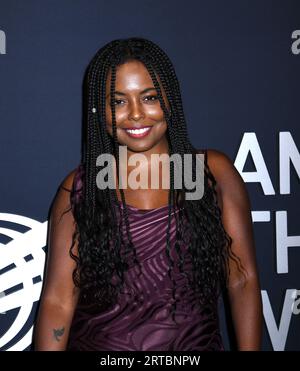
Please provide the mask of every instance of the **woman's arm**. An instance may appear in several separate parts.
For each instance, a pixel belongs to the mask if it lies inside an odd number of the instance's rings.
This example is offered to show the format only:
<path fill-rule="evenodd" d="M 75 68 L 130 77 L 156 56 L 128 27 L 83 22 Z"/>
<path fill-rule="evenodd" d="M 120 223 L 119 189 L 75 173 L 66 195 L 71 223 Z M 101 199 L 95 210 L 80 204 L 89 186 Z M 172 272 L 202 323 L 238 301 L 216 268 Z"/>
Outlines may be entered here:
<path fill-rule="evenodd" d="M 72 243 L 72 237 L 74 230 L 74 220 L 72 212 L 70 209 L 70 191 L 72 186 L 75 170 L 65 178 L 60 187 L 52 207 L 49 225 L 49 231 L 48 250 L 45 276 L 38 314 L 34 332 L 34 344 L 35 350 L 65 350 L 67 343 L 69 331 L 74 311 L 78 298 L 78 290 L 74 285 L 72 278 L 72 273 L 75 267 L 75 263 L 68 253 Z M 73 251 L 77 255 L 77 241 Z"/>
<path fill-rule="evenodd" d="M 234 326 L 237 340 L 238 350 L 260 350 L 262 329 L 262 306 L 260 286 L 256 262 L 255 247 L 250 202 L 245 183 L 231 161 L 224 153 L 214 150 L 208 150 L 208 164 L 217 182 L 217 190 L 220 207 L 222 211 L 222 221 L 225 229 L 232 239 L 232 250 L 240 259 L 242 265 L 245 270 L 244 275 L 240 272 L 234 260 L 230 259 L 229 265 L 230 269 L 228 292 Z"/>

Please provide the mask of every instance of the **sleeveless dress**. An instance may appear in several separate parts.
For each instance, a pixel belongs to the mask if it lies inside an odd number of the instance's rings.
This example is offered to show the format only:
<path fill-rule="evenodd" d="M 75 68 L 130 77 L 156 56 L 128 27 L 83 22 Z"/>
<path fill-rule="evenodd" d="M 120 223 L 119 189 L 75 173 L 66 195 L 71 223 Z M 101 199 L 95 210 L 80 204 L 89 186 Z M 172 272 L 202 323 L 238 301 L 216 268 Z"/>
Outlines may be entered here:
<path fill-rule="evenodd" d="M 176 230 L 175 213 L 179 212 L 178 207 L 173 211 L 170 228 L 171 256 L 175 262 L 172 276 L 176 283 L 176 297 L 178 298 L 175 319 L 177 324 L 173 322 L 170 310 L 172 300 L 172 282 L 168 275 L 169 260 L 166 254 L 166 236 L 168 220 L 168 205 L 153 209 L 139 209 L 127 204 L 128 215 L 131 233 L 137 256 L 142 268 L 142 275 L 138 276 L 138 268 L 132 265 L 124 275 L 125 283 L 116 303 L 110 309 L 99 312 L 90 313 L 78 305 L 75 311 L 69 334 L 67 350 L 130 351 L 219 351 L 224 349 L 219 326 L 218 303 L 212 308 L 200 307 L 192 290 L 186 287 L 187 280 L 180 272 L 176 264 L 179 260 L 174 248 Z M 187 256 L 183 268 L 187 273 L 191 268 L 191 261 Z M 186 245 L 182 245 L 181 249 L 186 253 Z M 124 205 L 119 201 L 122 211 Z"/>

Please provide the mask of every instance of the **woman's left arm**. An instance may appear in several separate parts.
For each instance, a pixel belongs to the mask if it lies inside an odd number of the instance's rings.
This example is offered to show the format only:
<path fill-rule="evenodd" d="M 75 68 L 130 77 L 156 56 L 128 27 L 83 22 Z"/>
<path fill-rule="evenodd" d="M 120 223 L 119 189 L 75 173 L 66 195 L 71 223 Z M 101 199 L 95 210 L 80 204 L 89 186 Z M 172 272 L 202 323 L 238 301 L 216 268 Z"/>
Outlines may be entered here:
<path fill-rule="evenodd" d="M 213 150 L 208 150 L 208 164 L 217 182 L 217 190 L 220 207 L 222 211 L 222 221 L 225 229 L 232 239 L 232 250 L 235 255 L 239 257 L 242 267 L 245 269 L 244 276 L 239 269 L 235 261 L 230 259 L 229 264 L 230 272 L 228 286 L 228 294 L 230 303 L 233 322 L 238 346 L 238 350 L 260 350 L 262 331 L 262 306 L 260 286 L 256 261 L 253 227 L 251 215 L 251 208 L 249 196 L 244 182 L 241 176 L 228 156 L 219 151 Z"/>

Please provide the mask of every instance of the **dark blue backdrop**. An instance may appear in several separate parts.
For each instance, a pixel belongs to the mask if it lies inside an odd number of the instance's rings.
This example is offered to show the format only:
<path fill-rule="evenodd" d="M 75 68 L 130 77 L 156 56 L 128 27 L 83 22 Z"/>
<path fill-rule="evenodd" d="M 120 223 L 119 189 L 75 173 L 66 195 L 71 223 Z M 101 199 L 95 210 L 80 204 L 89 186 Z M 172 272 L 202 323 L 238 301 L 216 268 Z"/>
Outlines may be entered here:
<path fill-rule="evenodd" d="M 223 151 L 235 160 L 240 149 L 258 143 L 263 159 L 258 164 L 266 164 L 270 193 L 257 182 L 246 182 L 250 194 L 253 213 L 263 211 L 264 222 L 255 222 L 254 227 L 265 314 L 263 350 L 300 350 L 300 321 L 296 305 L 291 313 L 291 305 L 300 295 L 299 269 L 300 255 L 300 225 L 298 216 L 300 164 L 299 92 L 300 82 L 300 1 L 199 1 L 179 2 L 167 0 L 161 2 L 145 1 L 74 1 L 68 0 L 36 1 L 0 0 L 0 158 L 1 164 L 0 201 L 0 297 L 0 349 L 27 349 L 41 282 L 41 274 L 43 239 L 49 207 L 61 180 L 78 164 L 80 157 L 81 115 L 82 105 L 81 88 L 84 70 L 97 49 L 113 39 L 134 36 L 146 37 L 157 43 L 167 52 L 174 64 L 181 86 L 189 133 L 196 148 L 213 148 Z M 295 247 L 284 248 L 282 242 L 284 221 L 287 221 L 287 234 L 295 237 L 287 242 Z M 245 167 L 240 171 L 249 172 L 258 170 L 250 152 Z M 280 156 L 284 157 L 290 151 L 294 156 L 280 167 Z M 280 188 L 280 182 L 290 182 L 290 192 Z M 286 251 L 288 259 L 288 272 L 283 261 Z M 226 327 L 223 320 L 222 328 L 227 345 Z M 291 170 L 284 174 L 289 162 Z M 25 236 L 31 229 L 35 234 Z"/>

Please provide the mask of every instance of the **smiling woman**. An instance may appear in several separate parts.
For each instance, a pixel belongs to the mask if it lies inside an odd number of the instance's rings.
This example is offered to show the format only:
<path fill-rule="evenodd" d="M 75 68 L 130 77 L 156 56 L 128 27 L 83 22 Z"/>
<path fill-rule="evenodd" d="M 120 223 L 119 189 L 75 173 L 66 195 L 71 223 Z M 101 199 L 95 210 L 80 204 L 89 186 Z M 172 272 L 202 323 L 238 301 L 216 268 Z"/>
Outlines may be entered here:
<path fill-rule="evenodd" d="M 196 150 L 188 137 L 179 84 L 173 65 L 163 50 L 153 42 L 142 38 L 130 38 L 111 41 L 97 52 L 87 70 L 85 85 L 84 143 L 82 161 L 62 182 L 51 212 L 47 268 L 35 333 L 35 346 L 37 350 L 224 350 L 218 316 L 218 300 L 222 291 L 229 296 L 239 350 L 257 350 L 260 346 L 262 312 L 252 227 L 249 198 L 242 179 L 227 156 L 216 150 Z M 194 180 L 197 175 L 197 155 L 204 155 L 204 195 L 199 199 L 187 200 L 187 187 L 183 181 L 181 189 L 177 189 L 175 167 L 172 161 L 167 175 L 159 168 L 160 180 L 169 180 L 169 189 L 137 189 L 120 187 L 118 172 L 116 172 L 117 189 L 99 189 L 96 184 L 98 155 L 114 155 L 118 169 L 127 171 L 129 178 L 137 169 L 130 161 L 135 154 L 143 154 L 145 159 L 138 167 L 148 167 L 154 155 L 191 156 L 190 170 Z M 124 166 L 119 160 L 120 146 L 127 146 L 127 160 Z"/>
<path fill-rule="evenodd" d="M 144 64 L 136 60 L 131 60 L 117 67 L 116 75 L 115 98 L 115 115 L 118 141 L 120 144 L 127 145 L 130 152 L 147 152 L 148 156 L 152 153 L 168 153 L 168 142 L 166 137 L 167 125 L 162 108 L 161 108 L 157 93 L 147 69 Z M 112 137 L 112 112 L 109 97 L 111 98 L 110 92 L 111 80 L 111 71 L 109 71 L 106 83 L 106 119 L 108 132 Z M 169 104 L 160 82 L 165 104 Z M 135 139 L 144 139 L 142 140 L 133 140 Z M 156 76 L 159 82 L 158 76 Z"/>

